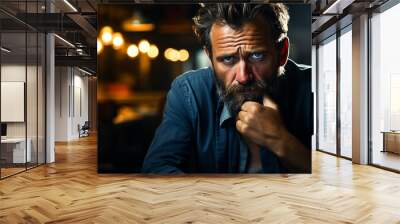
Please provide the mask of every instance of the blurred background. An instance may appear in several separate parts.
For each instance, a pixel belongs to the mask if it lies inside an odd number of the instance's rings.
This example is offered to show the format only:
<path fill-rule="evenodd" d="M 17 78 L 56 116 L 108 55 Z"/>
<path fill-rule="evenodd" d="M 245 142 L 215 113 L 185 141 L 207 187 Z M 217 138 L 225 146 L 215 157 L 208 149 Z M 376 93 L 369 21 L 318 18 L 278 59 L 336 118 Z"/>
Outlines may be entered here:
<path fill-rule="evenodd" d="M 135 5 L 121 5 L 99 4 L 98 9 L 98 32 L 97 45 L 98 63 L 97 67 L 98 75 L 98 172 L 140 172 L 142 162 L 153 137 L 155 131 L 161 120 L 166 95 L 172 81 L 179 75 L 189 70 L 209 66 L 209 61 L 195 37 L 192 30 L 192 19 L 200 5 L 196 4 L 186 5 L 139 4 Z M 291 18 L 289 25 L 289 36 L 291 44 L 289 57 L 299 63 L 311 65 L 311 12 L 310 5 L 297 4 L 295 5 L 288 5 Z"/>

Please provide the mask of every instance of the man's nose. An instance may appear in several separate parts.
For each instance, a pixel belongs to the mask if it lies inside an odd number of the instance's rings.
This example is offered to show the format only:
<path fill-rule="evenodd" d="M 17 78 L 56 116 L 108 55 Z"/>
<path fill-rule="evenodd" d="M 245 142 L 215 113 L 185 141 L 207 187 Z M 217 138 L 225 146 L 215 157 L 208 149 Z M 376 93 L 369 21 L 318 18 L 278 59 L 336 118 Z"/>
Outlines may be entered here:
<path fill-rule="evenodd" d="M 236 77 L 236 81 L 243 85 L 247 84 L 252 79 L 252 75 L 250 71 L 249 70 L 248 64 L 243 60 L 240 60 L 238 66 L 237 65 Z"/>

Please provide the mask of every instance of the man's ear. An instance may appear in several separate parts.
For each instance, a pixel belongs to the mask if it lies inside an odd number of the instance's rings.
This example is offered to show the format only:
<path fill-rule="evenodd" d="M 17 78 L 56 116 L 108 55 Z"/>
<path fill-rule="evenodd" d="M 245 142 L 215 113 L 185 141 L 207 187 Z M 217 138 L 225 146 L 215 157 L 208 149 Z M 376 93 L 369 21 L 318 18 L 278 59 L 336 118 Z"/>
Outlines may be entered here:
<path fill-rule="evenodd" d="M 209 56 L 211 56 L 209 50 L 205 47 L 203 47 L 203 50 L 205 53 L 209 58 L 211 61 L 211 57 Z"/>
<path fill-rule="evenodd" d="M 286 63 L 288 59 L 289 51 L 289 39 L 290 38 L 286 37 L 281 40 L 281 45 L 279 62 L 279 66 L 284 66 Z"/>

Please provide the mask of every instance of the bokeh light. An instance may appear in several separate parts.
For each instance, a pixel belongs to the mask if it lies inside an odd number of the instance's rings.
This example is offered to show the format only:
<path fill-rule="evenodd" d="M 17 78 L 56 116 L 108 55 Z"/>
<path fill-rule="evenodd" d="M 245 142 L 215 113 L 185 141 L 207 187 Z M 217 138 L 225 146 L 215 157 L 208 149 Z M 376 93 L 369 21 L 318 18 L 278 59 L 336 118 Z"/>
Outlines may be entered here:
<path fill-rule="evenodd" d="M 159 51 L 156 45 L 150 45 L 150 48 L 148 52 L 148 56 L 151 58 L 154 58 L 158 56 L 159 52 Z"/>
<path fill-rule="evenodd" d="M 146 40 L 142 40 L 139 42 L 139 46 L 138 44 L 140 52 L 145 53 L 147 53 L 150 49 L 150 43 Z"/>
<path fill-rule="evenodd" d="M 133 44 L 129 46 L 127 50 L 127 52 L 128 56 L 132 58 L 136 57 L 139 53 L 139 51 L 138 47 L 134 44 Z"/>
<path fill-rule="evenodd" d="M 189 58 L 189 52 L 185 49 L 181 49 L 179 52 L 179 60 L 183 62 L 188 60 Z"/>
<path fill-rule="evenodd" d="M 166 59 L 170 60 L 175 62 L 175 61 L 179 60 L 179 52 L 176 50 L 172 48 L 169 48 L 165 50 L 164 55 Z"/>
<path fill-rule="evenodd" d="M 123 37 L 121 33 L 117 32 L 118 33 L 114 33 L 113 38 L 113 45 L 114 49 L 118 49 L 121 48 L 124 43 L 124 41 Z"/>
<path fill-rule="evenodd" d="M 107 26 L 106 26 L 102 28 L 100 33 L 101 39 L 104 45 L 110 45 L 112 43 L 113 37 L 113 31 L 111 27 Z"/>
<path fill-rule="evenodd" d="M 189 53 L 186 49 L 182 49 L 178 51 L 178 50 L 171 48 L 169 48 L 165 50 L 164 54 L 165 58 L 169 60 L 174 62 L 178 61 L 182 61 L 183 62 L 188 60 L 189 58 Z"/>

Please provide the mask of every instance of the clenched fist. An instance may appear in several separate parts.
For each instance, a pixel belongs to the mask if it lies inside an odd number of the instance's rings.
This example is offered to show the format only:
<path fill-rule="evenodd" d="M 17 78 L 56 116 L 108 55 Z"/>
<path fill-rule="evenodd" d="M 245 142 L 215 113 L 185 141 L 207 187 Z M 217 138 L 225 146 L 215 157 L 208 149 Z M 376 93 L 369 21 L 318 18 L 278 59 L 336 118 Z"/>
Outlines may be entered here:
<path fill-rule="evenodd" d="M 270 98 L 266 96 L 263 101 L 263 105 L 256 102 L 250 101 L 245 102 L 242 106 L 237 118 L 236 125 L 237 130 L 245 137 L 246 137 L 258 145 L 267 147 L 275 152 L 278 156 L 283 153 L 279 150 L 281 142 L 287 135 L 287 131 L 281 119 L 277 105 Z"/>
<path fill-rule="evenodd" d="M 289 172 L 293 171 L 298 172 L 311 172 L 311 150 L 307 149 L 297 138 L 287 131 L 280 116 L 277 105 L 268 97 L 264 97 L 263 105 L 256 102 L 249 101 L 244 103 L 241 108 L 236 123 L 236 128 L 243 136 L 259 146 L 263 146 L 274 152 L 282 161 L 287 167 Z"/>

